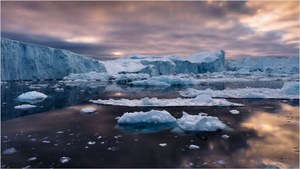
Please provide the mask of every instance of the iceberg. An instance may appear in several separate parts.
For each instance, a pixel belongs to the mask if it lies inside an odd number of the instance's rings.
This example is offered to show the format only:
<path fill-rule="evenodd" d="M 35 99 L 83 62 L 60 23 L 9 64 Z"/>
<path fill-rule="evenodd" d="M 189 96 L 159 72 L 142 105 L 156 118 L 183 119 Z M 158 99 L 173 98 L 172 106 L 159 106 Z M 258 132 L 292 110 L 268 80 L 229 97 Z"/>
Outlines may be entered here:
<path fill-rule="evenodd" d="M 203 52 L 194 54 L 188 57 L 170 56 L 159 56 L 145 55 L 133 54 L 128 56 L 124 58 L 107 61 L 102 61 L 109 75 L 116 75 L 122 73 L 144 73 L 153 76 L 161 75 L 182 74 L 196 73 L 215 72 L 225 71 L 225 51 L 220 50 L 213 52 Z"/>
<path fill-rule="evenodd" d="M 271 56 L 267 57 L 262 57 L 252 58 L 248 57 L 244 58 L 239 58 L 232 60 L 227 60 L 225 64 L 226 64 L 226 69 L 230 71 L 251 72 L 262 72 L 268 74 L 298 74 L 299 72 L 299 56 L 289 57 L 280 57 Z"/>
<path fill-rule="evenodd" d="M 94 71 L 95 72 L 106 72 L 104 65 L 100 61 L 90 58 L 79 55 L 66 50 L 52 48 L 38 45 L 30 44 L 8 39 L 4 38 L 1 38 L 1 80 L 23 80 L 46 79 L 61 79 L 71 73 L 86 73 Z"/>
<path fill-rule="evenodd" d="M 179 119 L 177 121 L 178 126 L 182 129 L 186 131 L 197 132 L 210 132 L 220 130 L 222 130 L 226 128 L 226 125 L 220 121 L 217 117 L 208 116 L 205 114 L 201 113 L 198 115 L 190 115 L 185 112 L 183 112 L 183 116 Z"/>
<path fill-rule="evenodd" d="M 212 97 L 225 98 L 266 98 L 287 99 L 299 99 L 299 82 L 285 82 L 283 87 L 280 89 L 260 88 L 241 88 L 235 89 L 215 90 L 208 89 L 204 90 L 199 90 L 191 88 L 179 92 L 180 95 L 184 97 L 198 97 L 196 96 L 205 94 L 208 95 Z"/>
<path fill-rule="evenodd" d="M 212 99 L 210 96 L 206 95 L 199 95 L 195 98 L 187 99 L 182 98 L 168 99 L 148 98 L 148 97 L 140 99 L 134 99 L 132 100 L 123 98 L 118 100 L 113 99 L 105 100 L 100 99 L 96 100 L 90 100 L 90 102 L 98 104 L 109 105 L 125 106 L 132 107 L 166 107 L 187 106 L 243 106 L 243 104 L 235 103 L 230 102 L 225 99 Z"/>
<path fill-rule="evenodd" d="M 20 95 L 15 99 L 20 102 L 24 102 L 28 103 L 33 104 L 40 102 L 41 102 L 47 98 L 47 95 L 44 94 L 36 91 L 30 91 L 32 92 L 27 92 Z"/>
<path fill-rule="evenodd" d="M 118 123 L 121 124 L 127 124 L 144 123 L 171 123 L 176 122 L 176 119 L 168 112 L 164 110 L 162 111 L 154 110 L 150 110 L 152 111 L 144 112 L 139 112 L 125 113 L 118 119 Z"/>

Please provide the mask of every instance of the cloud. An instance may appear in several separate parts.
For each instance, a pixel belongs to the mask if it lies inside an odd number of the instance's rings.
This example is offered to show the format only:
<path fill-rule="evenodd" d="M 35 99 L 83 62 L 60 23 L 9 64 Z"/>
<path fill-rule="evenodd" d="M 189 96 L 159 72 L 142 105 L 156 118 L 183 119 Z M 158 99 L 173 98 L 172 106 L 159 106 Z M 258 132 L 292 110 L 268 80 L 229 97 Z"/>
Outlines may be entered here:
<path fill-rule="evenodd" d="M 2 5 L 2 36 L 53 47 L 63 48 L 78 53 L 101 58 L 112 57 L 114 52 L 120 52 L 126 54 L 134 53 L 151 54 L 172 54 L 189 55 L 197 51 L 223 49 L 227 51 L 227 57 L 235 57 L 245 55 L 253 56 L 280 55 L 290 56 L 298 54 L 299 32 L 298 28 L 299 22 L 298 18 L 299 10 L 298 2 L 277 3 L 271 2 L 224 1 L 168 2 L 117 2 L 113 1 L 109 2 L 100 1 L 82 2 L 10 2 L 4 1 Z M 276 13 L 274 19 L 270 18 L 273 8 Z"/>

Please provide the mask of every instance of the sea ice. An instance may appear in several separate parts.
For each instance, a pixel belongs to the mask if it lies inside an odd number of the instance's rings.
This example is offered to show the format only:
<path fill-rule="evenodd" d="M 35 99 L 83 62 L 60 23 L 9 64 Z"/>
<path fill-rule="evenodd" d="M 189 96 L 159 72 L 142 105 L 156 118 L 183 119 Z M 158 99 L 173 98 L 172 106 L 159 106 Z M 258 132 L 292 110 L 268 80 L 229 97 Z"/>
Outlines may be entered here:
<path fill-rule="evenodd" d="M 16 106 L 13 108 L 18 109 L 23 109 L 21 110 L 29 109 L 37 107 L 38 106 L 27 104 L 24 104 Z"/>
<path fill-rule="evenodd" d="M 284 86 L 280 89 L 262 88 L 239 88 L 235 89 L 215 90 L 208 89 L 204 90 L 199 90 L 191 88 L 179 92 L 180 95 L 184 97 L 196 97 L 200 95 L 206 94 L 212 96 L 210 97 L 231 98 L 282 98 L 295 99 L 299 98 L 299 82 L 285 82 Z"/>
<path fill-rule="evenodd" d="M 96 109 L 95 108 L 91 108 L 87 107 L 89 108 L 82 108 L 80 111 L 81 114 L 89 114 L 97 112 L 96 111 Z"/>
<path fill-rule="evenodd" d="M 154 110 L 150 110 L 152 111 L 144 112 L 140 112 L 124 113 L 120 118 L 118 121 L 118 123 L 124 124 L 145 123 L 172 123 L 176 121 L 176 119 L 168 112 L 164 110 L 162 111 Z"/>
<path fill-rule="evenodd" d="M 185 112 L 183 112 L 183 116 L 179 119 L 177 121 L 178 126 L 182 129 L 186 131 L 209 131 L 207 132 L 213 131 L 222 130 L 226 128 L 226 125 L 220 121 L 217 117 L 208 116 L 202 113 L 201 113 L 198 115 L 190 115 Z"/>
<path fill-rule="evenodd" d="M 148 98 L 148 97 L 140 99 L 135 99 L 131 100 L 122 98 L 122 99 L 117 100 L 113 99 L 105 100 L 100 99 L 96 100 L 89 100 L 92 102 L 97 104 L 112 105 L 124 106 L 133 107 L 160 107 L 181 106 L 243 106 L 242 104 L 230 102 L 224 99 L 213 99 L 210 97 L 206 95 L 200 95 L 195 98 L 187 99 L 182 98 L 168 99 Z"/>
<path fill-rule="evenodd" d="M 36 91 L 30 91 L 32 92 L 27 92 L 20 95 L 15 99 L 20 102 L 25 102 L 33 104 L 36 103 L 41 102 L 47 98 L 47 95 L 44 94 Z"/>
<path fill-rule="evenodd" d="M 158 76 L 152 77 L 146 80 L 142 80 L 134 81 L 128 84 L 135 86 L 179 86 L 190 85 L 194 85 L 199 84 L 199 81 L 196 79 L 192 77 L 185 77 L 169 75 L 161 75 L 163 76 Z"/>

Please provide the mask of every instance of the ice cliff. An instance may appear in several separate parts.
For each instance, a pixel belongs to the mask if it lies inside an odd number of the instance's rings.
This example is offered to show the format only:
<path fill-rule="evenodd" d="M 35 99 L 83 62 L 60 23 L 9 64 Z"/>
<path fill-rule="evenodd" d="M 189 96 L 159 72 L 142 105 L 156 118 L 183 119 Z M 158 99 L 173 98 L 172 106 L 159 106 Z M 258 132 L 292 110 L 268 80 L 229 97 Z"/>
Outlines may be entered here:
<path fill-rule="evenodd" d="M 106 68 L 108 73 L 112 75 L 115 75 L 119 73 L 141 73 L 148 74 L 152 76 L 162 75 L 181 74 L 197 73 L 216 72 L 224 71 L 225 69 L 224 65 L 225 57 L 225 52 L 221 50 L 214 52 L 203 52 L 194 54 L 188 57 L 171 56 L 167 56 L 163 57 L 142 55 L 137 54 L 133 54 L 123 58 L 109 61 L 105 61 L 103 62 Z"/>
<path fill-rule="evenodd" d="M 85 73 L 93 71 L 96 72 L 106 72 L 106 69 L 100 61 L 79 55 L 66 50 L 58 49 L 42 46 L 30 44 L 4 38 L 1 38 L 1 80 L 23 80 L 46 79 L 61 79 L 71 73 Z"/>

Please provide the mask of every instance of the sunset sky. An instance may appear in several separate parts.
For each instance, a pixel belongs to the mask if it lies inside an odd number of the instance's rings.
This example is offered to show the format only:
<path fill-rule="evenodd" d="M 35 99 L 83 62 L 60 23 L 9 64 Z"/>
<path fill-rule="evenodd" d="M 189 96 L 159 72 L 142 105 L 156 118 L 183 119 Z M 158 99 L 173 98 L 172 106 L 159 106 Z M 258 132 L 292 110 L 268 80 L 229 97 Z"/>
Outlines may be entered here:
<path fill-rule="evenodd" d="M 268 1 L 261 2 L 257 1 L 243 2 L 206 1 L 190 2 L 105 2 L 101 1 L 85 2 L 6 2 L 2 1 L 1 18 L 1 36 L 26 42 L 70 50 L 76 53 L 82 54 L 101 59 L 116 58 L 132 53 L 165 55 L 176 54 L 186 56 L 199 51 L 223 49 L 226 53 L 227 58 L 250 56 L 256 57 L 263 56 L 293 56 L 299 54 L 299 1 L 276 1 L 272 2 Z"/>

